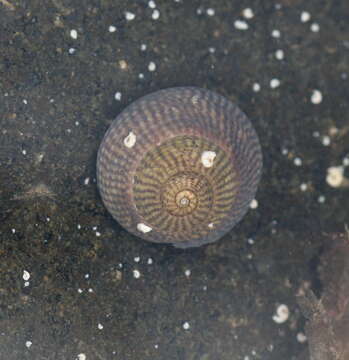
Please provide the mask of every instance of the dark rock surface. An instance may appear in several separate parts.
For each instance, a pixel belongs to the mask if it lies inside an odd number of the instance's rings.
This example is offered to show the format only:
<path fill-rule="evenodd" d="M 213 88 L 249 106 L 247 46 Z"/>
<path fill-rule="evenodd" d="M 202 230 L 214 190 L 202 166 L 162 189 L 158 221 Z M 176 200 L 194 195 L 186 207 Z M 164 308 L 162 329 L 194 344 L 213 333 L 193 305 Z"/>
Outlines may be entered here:
<path fill-rule="evenodd" d="M 320 280 L 316 272 L 323 243 L 322 232 L 343 232 L 344 223 L 349 223 L 349 193 L 344 180 L 338 188 L 325 181 L 329 167 L 340 167 L 339 175 L 349 178 L 349 78 L 349 5 L 348 1 L 286 0 L 273 1 L 201 0 L 154 0 L 160 18 L 147 1 L 0 0 L 0 359 L 123 359 L 191 359 L 205 360 L 298 359 L 308 346 L 302 337 L 305 321 L 297 303 L 296 294 L 304 282 L 321 291 Z M 258 205 L 228 234 L 218 242 L 198 249 L 178 250 L 170 246 L 147 243 L 127 233 L 112 219 L 103 206 L 95 184 L 95 166 L 97 150 L 104 133 L 115 116 L 136 98 L 161 88 L 188 85 L 209 88 L 231 99 L 249 116 L 259 135 L 264 153 L 264 172 L 257 196 Z M 288 305 L 289 317 L 283 324 L 281 315 L 274 317 L 280 304 Z M 121 100 L 114 99 L 117 92 L 121 92 Z"/>

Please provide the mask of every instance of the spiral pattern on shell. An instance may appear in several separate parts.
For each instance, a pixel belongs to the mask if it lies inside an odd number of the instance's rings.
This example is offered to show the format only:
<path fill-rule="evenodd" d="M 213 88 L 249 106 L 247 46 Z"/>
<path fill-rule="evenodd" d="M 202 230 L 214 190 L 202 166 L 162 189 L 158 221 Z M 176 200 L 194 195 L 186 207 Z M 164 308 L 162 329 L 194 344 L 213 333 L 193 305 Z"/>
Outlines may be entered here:
<path fill-rule="evenodd" d="M 143 97 L 128 106 L 113 122 L 104 137 L 97 156 L 97 182 L 103 202 L 113 217 L 125 228 L 132 233 L 146 240 L 162 243 L 171 243 L 178 247 L 186 247 L 197 246 L 217 240 L 227 232 L 244 216 L 255 193 L 260 179 L 262 167 L 262 157 L 260 145 L 255 131 L 245 114 L 235 105 L 225 98 L 211 91 L 193 87 L 177 87 L 158 91 Z"/>

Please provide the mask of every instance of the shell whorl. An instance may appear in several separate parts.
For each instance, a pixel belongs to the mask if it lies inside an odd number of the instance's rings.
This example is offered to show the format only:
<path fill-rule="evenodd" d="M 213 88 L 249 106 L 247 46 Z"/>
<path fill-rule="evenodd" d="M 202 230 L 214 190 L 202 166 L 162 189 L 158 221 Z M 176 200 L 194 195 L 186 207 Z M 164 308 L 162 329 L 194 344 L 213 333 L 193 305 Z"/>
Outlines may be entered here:
<path fill-rule="evenodd" d="M 130 105 L 114 120 L 104 137 L 97 156 L 97 181 L 103 202 L 111 214 L 121 225 L 132 233 L 149 241 L 173 244 L 178 247 L 197 246 L 217 240 L 228 231 L 244 216 L 255 193 L 260 179 L 262 167 L 262 156 L 258 138 L 250 122 L 240 109 L 225 98 L 211 91 L 192 87 L 181 87 L 161 90 L 141 98 Z"/>

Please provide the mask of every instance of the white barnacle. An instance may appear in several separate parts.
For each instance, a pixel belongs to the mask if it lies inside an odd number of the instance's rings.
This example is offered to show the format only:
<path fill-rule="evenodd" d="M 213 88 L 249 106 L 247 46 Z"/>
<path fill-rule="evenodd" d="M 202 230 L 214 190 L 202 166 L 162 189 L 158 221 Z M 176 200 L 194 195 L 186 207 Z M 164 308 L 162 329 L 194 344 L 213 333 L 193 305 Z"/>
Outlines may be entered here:
<path fill-rule="evenodd" d="M 209 223 L 208 226 L 211 230 L 214 226 L 214 224 L 213 223 Z"/>
<path fill-rule="evenodd" d="M 278 323 L 279 324 L 286 322 L 288 320 L 290 313 L 288 306 L 284 304 L 280 304 L 277 308 L 276 310 L 276 314 L 274 314 L 272 318 L 273 318 L 274 322 Z"/>
<path fill-rule="evenodd" d="M 129 148 L 131 148 L 135 145 L 136 141 L 136 136 L 132 131 L 128 134 L 129 135 L 125 137 L 124 141 L 124 145 Z"/>
<path fill-rule="evenodd" d="M 213 162 L 217 154 L 213 151 L 203 151 L 203 152 L 201 156 L 201 161 L 204 167 L 208 167 L 208 168 L 213 166 Z"/>
<path fill-rule="evenodd" d="M 146 233 L 150 232 L 152 229 L 152 228 L 143 223 L 138 223 L 137 226 L 137 230 L 141 232 Z"/>

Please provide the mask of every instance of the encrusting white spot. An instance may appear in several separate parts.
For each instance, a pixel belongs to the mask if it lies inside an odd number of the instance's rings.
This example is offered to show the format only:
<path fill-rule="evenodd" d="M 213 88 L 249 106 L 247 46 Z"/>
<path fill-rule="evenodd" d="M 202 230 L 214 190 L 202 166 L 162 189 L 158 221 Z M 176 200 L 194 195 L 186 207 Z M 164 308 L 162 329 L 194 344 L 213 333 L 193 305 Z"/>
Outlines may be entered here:
<path fill-rule="evenodd" d="M 213 151 L 203 151 L 203 152 L 201 156 L 201 161 L 204 167 L 211 167 L 213 166 L 213 162 L 216 156 L 216 153 Z"/>
<path fill-rule="evenodd" d="M 279 324 L 283 323 L 287 321 L 289 317 L 289 309 L 287 305 L 283 304 L 282 304 L 278 306 L 276 310 L 276 314 L 274 314 L 272 318 L 273 318 L 274 322 L 278 323 Z"/>
<path fill-rule="evenodd" d="M 214 226 L 214 224 L 213 223 L 209 223 L 208 226 L 211 230 Z"/>
<path fill-rule="evenodd" d="M 150 232 L 152 229 L 152 228 L 143 223 L 139 223 L 138 225 L 137 223 L 137 230 L 141 232 L 146 233 Z"/>
<path fill-rule="evenodd" d="M 124 143 L 126 147 L 131 148 L 135 145 L 136 141 L 136 135 L 131 131 L 128 135 L 124 140 Z"/>

